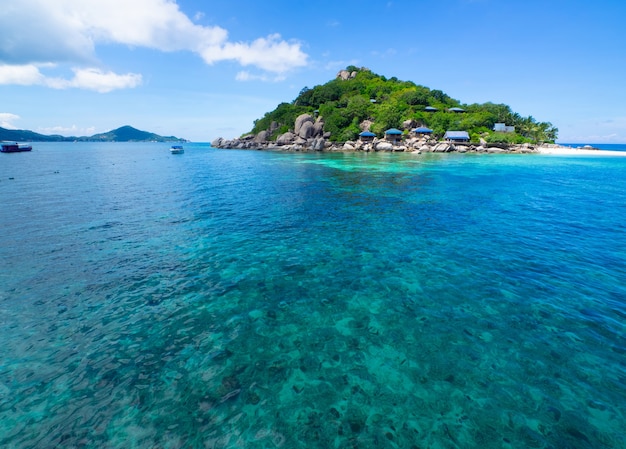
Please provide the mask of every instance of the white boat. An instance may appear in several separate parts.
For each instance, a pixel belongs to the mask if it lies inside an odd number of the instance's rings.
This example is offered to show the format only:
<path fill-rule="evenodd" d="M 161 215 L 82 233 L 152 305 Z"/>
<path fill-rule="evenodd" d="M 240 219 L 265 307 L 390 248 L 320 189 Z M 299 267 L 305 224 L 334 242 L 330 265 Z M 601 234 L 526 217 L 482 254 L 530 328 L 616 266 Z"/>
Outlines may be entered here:
<path fill-rule="evenodd" d="M 180 154 L 184 153 L 184 150 L 182 145 L 172 145 L 170 148 L 171 155 L 172 154 Z"/>

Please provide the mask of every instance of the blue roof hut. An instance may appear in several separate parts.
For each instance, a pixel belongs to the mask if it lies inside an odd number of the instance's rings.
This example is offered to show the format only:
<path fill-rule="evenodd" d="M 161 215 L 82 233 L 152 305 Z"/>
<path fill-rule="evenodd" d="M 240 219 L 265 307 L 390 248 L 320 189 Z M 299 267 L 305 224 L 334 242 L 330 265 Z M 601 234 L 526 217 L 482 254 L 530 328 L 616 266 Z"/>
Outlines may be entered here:
<path fill-rule="evenodd" d="M 403 132 L 401 130 L 394 128 L 392 128 L 385 131 L 385 139 L 395 144 L 401 141 Z"/>
<path fill-rule="evenodd" d="M 433 133 L 433 130 L 426 127 L 418 127 L 412 130 L 412 131 L 415 135 L 419 136 L 423 136 L 430 135 Z"/>
<path fill-rule="evenodd" d="M 426 106 L 424 109 L 424 111 L 429 112 L 434 112 L 438 111 L 438 109 L 434 107 L 430 106 Z"/>
<path fill-rule="evenodd" d="M 364 131 L 359 134 L 359 137 L 362 142 L 369 142 L 373 141 L 376 136 L 373 132 L 368 131 Z"/>
<path fill-rule="evenodd" d="M 449 108 L 448 111 L 456 113 L 464 113 L 465 111 L 464 109 L 457 107 L 452 107 L 454 108 Z"/>
<path fill-rule="evenodd" d="M 471 140 L 467 131 L 447 131 L 444 135 L 444 139 L 450 142 L 468 142 Z"/>

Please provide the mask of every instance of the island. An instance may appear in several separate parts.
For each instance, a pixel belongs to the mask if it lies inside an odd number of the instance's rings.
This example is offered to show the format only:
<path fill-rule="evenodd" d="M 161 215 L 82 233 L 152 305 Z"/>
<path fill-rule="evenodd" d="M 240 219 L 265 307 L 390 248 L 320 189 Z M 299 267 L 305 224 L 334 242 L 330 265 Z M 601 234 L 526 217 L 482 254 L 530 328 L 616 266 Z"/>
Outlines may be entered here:
<path fill-rule="evenodd" d="M 442 92 L 411 82 L 381 76 L 368 69 L 349 66 L 327 83 L 310 88 L 304 87 L 292 103 L 281 103 L 275 109 L 256 121 L 250 132 L 235 139 L 216 138 L 212 143 L 212 147 L 228 149 L 276 149 L 286 151 L 340 151 L 461 152 L 536 152 L 538 147 L 555 146 L 558 129 L 548 122 L 538 122 L 532 116 L 523 117 L 504 104 L 464 104 Z"/>
<path fill-rule="evenodd" d="M 162 136 L 146 131 L 142 131 L 127 125 L 110 131 L 89 136 L 78 137 L 72 136 L 70 137 L 58 135 L 46 135 L 27 130 L 16 130 L 0 128 L 0 141 L 29 142 L 186 142 L 186 139 L 170 136 Z"/>

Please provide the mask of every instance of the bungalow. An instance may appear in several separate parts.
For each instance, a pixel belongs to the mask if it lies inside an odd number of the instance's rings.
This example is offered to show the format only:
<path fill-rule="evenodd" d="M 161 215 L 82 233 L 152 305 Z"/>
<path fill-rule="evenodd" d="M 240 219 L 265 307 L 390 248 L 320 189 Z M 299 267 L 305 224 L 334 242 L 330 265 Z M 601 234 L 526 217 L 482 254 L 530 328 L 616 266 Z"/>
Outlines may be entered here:
<path fill-rule="evenodd" d="M 464 113 L 465 111 L 464 109 L 456 107 L 451 107 L 453 108 L 449 108 L 448 111 L 456 113 Z"/>
<path fill-rule="evenodd" d="M 471 140 L 467 131 L 447 131 L 444 135 L 444 139 L 447 141 L 452 142 L 468 142 Z"/>
<path fill-rule="evenodd" d="M 385 131 L 385 139 L 395 144 L 401 142 L 402 140 L 402 136 L 403 132 L 395 128 L 392 128 Z"/>
<path fill-rule="evenodd" d="M 372 142 L 376 136 L 373 132 L 368 131 L 364 131 L 360 133 L 359 136 L 360 141 L 365 142 Z"/>
<path fill-rule="evenodd" d="M 424 111 L 429 112 L 434 112 L 438 111 L 438 109 L 434 107 L 430 106 L 426 106 L 424 109 Z"/>
<path fill-rule="evenodd" d="M 513 133 L 515 132 L 515 126 L 508 126 L 507 127 L 505 123 L 495 123 L 493 130 L 496 132 Z"/>
<path fill-rule="evenodd" d="M 433 132 L 433 130 L 426 127 L 419 127 L 412 130 L 412 132 L 417 136 L 423 137 L 424 136 L 431 135 Z"/>

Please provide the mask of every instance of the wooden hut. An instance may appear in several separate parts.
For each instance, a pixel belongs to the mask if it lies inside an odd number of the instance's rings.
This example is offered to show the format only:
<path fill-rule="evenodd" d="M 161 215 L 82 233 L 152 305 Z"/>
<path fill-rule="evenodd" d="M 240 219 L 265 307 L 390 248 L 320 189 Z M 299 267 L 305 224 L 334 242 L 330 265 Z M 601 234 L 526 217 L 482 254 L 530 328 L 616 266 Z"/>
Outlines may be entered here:
<path fill-rule="evenodd" d="M 412 130 L 412 131 L 415 135 L 419 137 L 423 137 L 432 135 L 433 131 L 433 130 L 426 127 L 418 127 Z"/>
<path fill-rule="evenodd" d="M 403 133 L 400 129 L 392 128 L 385 131 L 385 139 L 390 142 L 394 144 L 400 143 L 402 141 L 402 137 Z"/>
<path fill-rule="evenodd" d="M 361 141 L 365 143 L 372 142 L 376 136 L 373 132 L 368 131 L 364 131 L 360 133 L 359 136 L 360 141 Z"/>
<path fill-rule="evenodd" d="M 467 131 L 447 131 L 444 135 L 444 139 L 449 142 L 468 142 L 470 141 L 470 137 Z"/>

